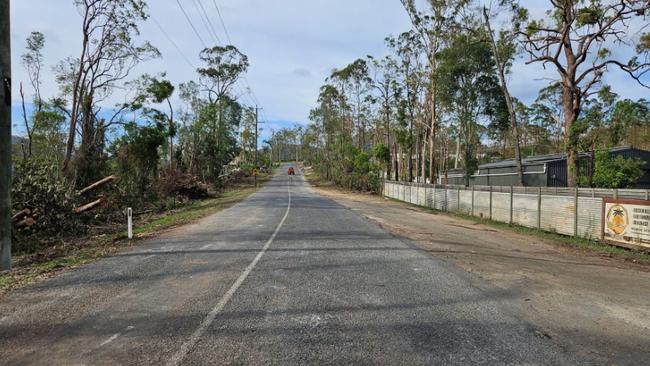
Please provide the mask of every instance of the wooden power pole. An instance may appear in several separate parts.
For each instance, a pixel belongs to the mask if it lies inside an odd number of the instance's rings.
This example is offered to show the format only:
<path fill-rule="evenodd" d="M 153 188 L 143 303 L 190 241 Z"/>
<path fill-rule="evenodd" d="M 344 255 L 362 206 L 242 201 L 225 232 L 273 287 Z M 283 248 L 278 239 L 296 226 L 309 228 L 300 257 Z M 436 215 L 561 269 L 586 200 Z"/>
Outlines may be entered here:
<path fill-rule="evenodd" d="M 0 246 L 0 270 L 11 270 L 11 195 L 10 197 L 12 166 L 11 158 L 12 146 L 11 121 L 11 58 L 10 35 L 10 0 L 0 0 L 0 114 Z"/>
<path fill-rule="evenodd" d="M 258 151 L 258 111 L 259 109 L 257 105 L 255 108 L 255 164 L 256 168 L 259 168 Z"/>

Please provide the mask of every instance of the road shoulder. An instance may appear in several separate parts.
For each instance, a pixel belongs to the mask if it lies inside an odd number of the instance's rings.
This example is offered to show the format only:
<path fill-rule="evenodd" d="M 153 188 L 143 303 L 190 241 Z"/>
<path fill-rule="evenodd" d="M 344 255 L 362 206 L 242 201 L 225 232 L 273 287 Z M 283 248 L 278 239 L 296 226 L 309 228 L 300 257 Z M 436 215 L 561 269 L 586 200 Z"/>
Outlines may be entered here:
<path fill-rule="evenodd" d="M 0 273 L 0 298 L 5 295 L 15 290 L 56 276 L 68 270 L 82 266 L 122 251 L 130 249 L 148 239 L 153 239 L 178 230 L 226 209 L 242 201 L 262 188 L 267 179 L 261 181 L 259 187 L 245 186 L 237 186 L 229 189 L 217 197 L 194 202 L 178 209 L 144 218 L 134 224 L 134 240 L 127 240 L 125 231 L 121 231 L 92 236 L 85 236 L 77 239 L 67 244 L 68 248 L 57 248 L 33 254 L 28 256 L 14 257 L 13 271 Z"/>
<path fill-rule="evenodd" d="M 553 338 L 573 352 L 607 360 L 616 360 L 623 364 L 634 364 L 650 357 L 650 353 L 645 345 L 650 336 L 650 275 L 647 266 L 637 265 L 612 258 L 606 258 L 563 247 L 533 236 L 520 234 L 452 216 L 367 194 L 347 193 L 333 189 L 324 189 L 316 187 L 316 191 L 379 225 L 391 233 L 411 240 L 421 249 L 436 257 L 451 263 L 492 285 L 513 293 L 507 305 L 544 331 L 540 336 Z"/>

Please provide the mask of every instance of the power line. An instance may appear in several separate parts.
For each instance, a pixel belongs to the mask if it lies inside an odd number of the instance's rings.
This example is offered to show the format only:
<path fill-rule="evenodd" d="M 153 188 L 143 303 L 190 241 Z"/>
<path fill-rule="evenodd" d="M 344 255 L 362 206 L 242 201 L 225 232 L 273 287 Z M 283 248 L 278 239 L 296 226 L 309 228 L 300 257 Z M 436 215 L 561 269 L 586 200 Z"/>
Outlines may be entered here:
<path fill-rule="evenodd" d="M 214 37 L 218 44 L 222 43 L 208 14 L 201 0 L 193 0 L 195 6 L 199 12 L 199 15 L 204 25 L 208 31 L 209 36 Z M 253 105 L 262 105 L 253 91 L 248 80 L 244 74 L 241 78 L 245 84 L 243 93 L 236 85 L 233 89 L 240 97 L 245 96 L 249 98 Z M 198 31 L 197 28 L 187 12 L 179 0 L 176 0 L 177 3 L 187 21 L 204 48 L 208 48 L 207 44 Z M 226 26 L 218 6 L 216 0 L 212 0 L 214 5 L 228 42 L 232 45 L 232 40 Z M 178 46 L 164 30 L 164 28 L 154 19 L 155 22 L 158 27 L 167 38 L 170 41 L 192 68 L 195 68 Z"/>
<path fill-rule="evenodd" d="M 169 35 L 152 14 L 151 13 L 151 18 L 161 32 L 174 47 L 192 69 L 197 69 L 181 49 L 176 43 Z"/>
<path fill-rule="evenodd" d="M 198 12 L 202 22 L 208 33 L 210 35 L 215 38 L 218 44 L 222 43 L 218 36 L 210 19 L 203 5 L 201 0 L 193 0 L 195 6 Z"/>
<path fill-rule="evenodd" d="M 176 0 L 176 1 L 185 17 L 188 22 L 196 35 L 204 47 L 204 48 L 208 48 L 207 44 L 206 43 L 200 35 L 187 13 L 179 0 Z"/>
<path fill-rule="evenodd" d="M 229 44 L 233 44 L 233 43 L 224 20 L 222 16 L 218 5 L 216 1 L 217 0 L 213 0 L 213 4 L 217 12 L 218 16 L 219 19 Z M 259 105 L 260 104 L 258 99 L 253 91 L 252 87 L 251 87 L 249 82 L 245 75 L 242 78 L 244 81 L 250 94 L 251 98 L 255 104 Z"/>
<path fill-rule="evenodd" d="M 222 26 L 227 39 L 230 44 L 232 44 L 233 43 L 231 39 L 228 31 L 222 16 L 219 8 L 216 2 L 216 0 L 213 0 L 213 3 L 216 10 Z"/>

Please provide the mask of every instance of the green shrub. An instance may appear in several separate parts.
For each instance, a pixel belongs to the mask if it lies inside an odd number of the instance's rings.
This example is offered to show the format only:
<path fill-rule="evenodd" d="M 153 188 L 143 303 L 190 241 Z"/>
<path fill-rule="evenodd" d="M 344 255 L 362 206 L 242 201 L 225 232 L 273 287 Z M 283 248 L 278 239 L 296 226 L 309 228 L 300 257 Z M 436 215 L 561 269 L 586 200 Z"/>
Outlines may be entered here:
<path fill-rule="evenodd" d="M 595 157 L 595 169 L 592 181 L 592 186 L 599 188 L 625 188 L 633 186 L 643 174 L 643 170 L 644 162 L 636 158 L 626 158 L 620 155 L 612 156 L 606 151 L 598 151 Z"/>

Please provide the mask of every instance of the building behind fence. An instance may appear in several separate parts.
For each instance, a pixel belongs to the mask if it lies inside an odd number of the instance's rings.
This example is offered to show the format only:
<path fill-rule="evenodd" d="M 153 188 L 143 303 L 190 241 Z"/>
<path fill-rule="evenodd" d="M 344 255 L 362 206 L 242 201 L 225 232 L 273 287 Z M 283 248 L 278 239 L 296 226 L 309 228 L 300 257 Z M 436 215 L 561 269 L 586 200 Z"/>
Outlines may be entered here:
<path fill-rule="evenodd" d="M 592 239 L 601 239 L 603 234 L 603 199 L 608 198 L 616 199 L 649 200 L 650 190 L 628 189 L 611 189 L 563 188 L 482 186 L 462 187 L 387 181 L 384 184 L 384 196 L 409 203 L 442 211 L 460 213 L 492 220 L 566 235 Z"/>
<path fill-rule="evenodd" d="M 566 153 L 549 155 L 531 156 L 522 159 L 523 176 L 525 185 L 531 187 L 567 187 L 567 166 Z M 518 171 L 517 164 L 514 158 L 480 165 L 475 173 L 468 178 L 469 185 L 504 186 L 517 185 L 518 179 Z M 610 155 L 638 159 L 644 162 L 642 169 L 642 175 L 635 183 L 633 188 L 650 188 L 650 151 L 642 150 L 627 146 L 623 146 L 610 149 Z M 449 171 L 446 177 L 439 177 L 438 183 L 444 183 L 452 185 L 466 185 L 465 169 L 454 169 Z M 585 174 L 591 171 L 591 153 L 584 152 L 579 154 L 581 166 L 585 168 Z"/>

